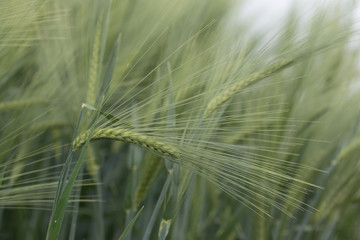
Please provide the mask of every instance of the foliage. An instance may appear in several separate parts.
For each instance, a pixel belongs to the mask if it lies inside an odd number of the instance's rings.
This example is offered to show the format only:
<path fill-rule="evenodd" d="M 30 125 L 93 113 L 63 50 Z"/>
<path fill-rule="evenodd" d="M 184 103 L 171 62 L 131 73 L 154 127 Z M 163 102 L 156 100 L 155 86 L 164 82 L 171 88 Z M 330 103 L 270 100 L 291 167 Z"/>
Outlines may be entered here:
<path fill-rule="evenodd" d="M 351 1 L 340 1 L 325 10 L 317 9 L 309 19 L 299 15 L 295 7 L 279 31 L 271 38 L 257 34 L 248 34 L 252 28 L 250 22 L 233 22 L 231 14 L 237 3 L 230 0 L 167 1 L 163 0 L 53 0 L 0 1 L 0 189 L 0 239 L 350 239 L 358 239 L 360 219 L 359 108 L 359 42 L 355 23 L 350 14 L 354 8 Z"/>

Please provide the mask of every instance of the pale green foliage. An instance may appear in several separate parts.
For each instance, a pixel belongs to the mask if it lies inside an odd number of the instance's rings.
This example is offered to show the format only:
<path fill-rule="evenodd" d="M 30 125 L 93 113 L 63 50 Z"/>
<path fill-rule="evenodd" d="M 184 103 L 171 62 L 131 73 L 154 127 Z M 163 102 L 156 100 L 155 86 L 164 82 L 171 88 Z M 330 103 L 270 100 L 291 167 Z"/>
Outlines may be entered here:
<path fill-rule="evenodd" d="M 359 195 L 359 126 L 360 118 L 358 77 L 359 43 L 353 32 L 353 23 L 349 18 L 352 6 L 346 1 L 325 11 L 317 10 L 311 19 L 301 19 L 295 7 L 281 29 L 269 43 L 260 36 L 247 35 L 251 23 L 232 23 L 228 15 L 235 5 L 233 1 L 201 0 L 197 1 L 183 0 L 105 0 L 58 0 L 52 1 L 32 0 L 0 1 L 0 163 L 0 239 L 105 239 L 181 239 L 355 239 L 360 237 L 356 227 L 360 220 Z"/>

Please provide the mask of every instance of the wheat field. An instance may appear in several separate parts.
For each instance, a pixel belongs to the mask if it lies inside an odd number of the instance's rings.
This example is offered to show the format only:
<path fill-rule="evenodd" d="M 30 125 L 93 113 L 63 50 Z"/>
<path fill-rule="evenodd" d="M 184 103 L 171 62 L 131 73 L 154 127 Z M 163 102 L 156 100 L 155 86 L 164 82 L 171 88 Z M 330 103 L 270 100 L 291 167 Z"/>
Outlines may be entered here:
<path fill-rule="evenodd" d="M 305 16 L 295 3 L 274 32 L 253 33 L 252 20 L 234 21 L 234 11 L 246 1 L 219 0 L 11 0 L 0 3 L 0 239 L 94 240 L 111 239 L 235 240 L 296 239 L 360 239 L 360 86 L 360 58 L 359 19 L 353 17 L 356 1 L 334 1 L 324 8 L 318 8 Z"/>

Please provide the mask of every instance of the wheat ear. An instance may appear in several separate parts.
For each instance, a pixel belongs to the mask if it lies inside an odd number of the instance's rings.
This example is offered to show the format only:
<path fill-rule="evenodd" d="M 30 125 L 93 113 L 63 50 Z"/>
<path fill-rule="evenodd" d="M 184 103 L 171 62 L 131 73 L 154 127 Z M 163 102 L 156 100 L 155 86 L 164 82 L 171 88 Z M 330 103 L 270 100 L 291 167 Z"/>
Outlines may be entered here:
<path fill-rule="evenodd" d="M 151 185 L 151 184 L 155 178 L 157 172 L 160 167 L 161 167 L 162 159 L 155 155 L 151 155 L 145 162 L 146 166 L 145 165 L 145 170 L 141 176 L 141 178 L 138 186 L 135 193 L 135 197 L 134 204 L 136 208 L 138 208 L 145 198 Z"/>
<path fill-rule="evenodd" d="M 47 102 L 47 101 L 40 99 L 26 99 L 22 100 L 19 100 L 11 101 L 0 103 L 0 112 L 6 112 L 14 110 L 19 109 L 33 105 L 37 105 L 46 104 Z"/>
<path fill-rule="evenodd" d="M 93 45 L 92 56 L 90 65 L 89 78 L 88 85 L 86 102 L 91 105 L 94 106 L 96 101 L 97 83 L 99 64 L 99 60 L 101 35 L 102 30 L 101 28 L 103 19 L 103 15 L 100 15 L 97 24 L 95 37 Z"/>
<path fill-rule="evenodd" d="M 136 132 L 132 130 L 123 128 L 113 128 L 110 127 L 106 128 L 95 129 L 90 140 L 104 139 L 108 139 L 117 140 L 138 145 L 147 149 L 159 155 L 164 156 L 168 156 L 176 158 L 180 158 L 180 154 L 177 149 L 159 141 L 154 140 L 147 136 Z M 84 145 L 91 131 L 86 131 L 78 136 L 73 143 L 73 147 L 74 151 L 75 151 Z"/>
<path fill-rule="evenodd" d="M 207 106 L 204 115 L 205 118 L 209 117 L 213 112 L 225 102 L 231 98 L 240 91 L 249 86 L 275 73 L 291 65 L 295 62 L 295 59 L 289 58 L 290 59 L 285 59 L 278 62 L 258 72 L 251 75 L 244 80 L 238 83 L 233 84 L 228 88 L 212 99 Z"/>

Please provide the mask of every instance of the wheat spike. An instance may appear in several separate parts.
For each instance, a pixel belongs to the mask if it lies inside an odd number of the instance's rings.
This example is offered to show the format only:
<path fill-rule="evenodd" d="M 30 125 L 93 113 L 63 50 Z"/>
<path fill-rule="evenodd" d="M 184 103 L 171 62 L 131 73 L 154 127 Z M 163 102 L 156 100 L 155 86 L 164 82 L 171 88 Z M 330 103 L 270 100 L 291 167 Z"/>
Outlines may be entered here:
<path fill-rule="evenodd" d="M 86 102 L 91 105 L 95 105 L 96 99 L 96 94 L 98 73 L 99 63 L 100 46 L 101 36 L 102 29 L 101 29 L 103 17 L 103 15 L 100 15 L 97 24 L 95 37 L 94 41 L 93 46 L 92 56 L 90 65 L 89 78 L 88 85 Z"/>
<path fill-rule="evenodd" d="M 145 198 L 146 195 L 151 185 L 162 162 L 162 159 L 159 159 L 159 157 L 155 155 L 151 155 L 145 162 L 146 165 L 145 170 L 141 177 L 139 184 L 136 190 L 134 204 L 136 208 L 138 208 Z"/>
<path fill-rule="evenodd" d="M 227 89 L 222 92 L 211 100 L 207 106 L 206 111 L 205 109 L 204 117 L 207 118 L 220 106 L 231 98 L 240 91 L 249 86 L 285 68 L 291 65 L 295 62 L 295 59 L 289 58 L 290 59 L 285 59 L 274 64 L 258 72 L 251 75 L 247 78 L 240 82 L 232 85 Z"/>
<path fill-rule="evenodd" d="M 7 112 L 31 106 L 32 105 L 37 105 L 46 104 L 47 102 L 47 101 L 40 99 L 29 99 L 25 100 L 17 100 L 0 103 L 0 112 Z"/>
<path fill-rule="evenodd" d="M 178 150 L 164 143 L 154 140 L 147 136 L 133 131 L 133 130 L 122 128 L 113 128 L 109 127 L 105 128 L 95 129 L 91 137 L 91 140 L 104 139 L 110 139 L 122 141 L 135 144 L 150 150 L 153 152 L 162 156 L 168 156 L 176 158 L 180 158 L 180 154 Z M 73 145 L 74 151 L 78 149 L 83 145 L 84 145 L 91 131 L 87 131 L 80 135 L 74 140 Z"/>

